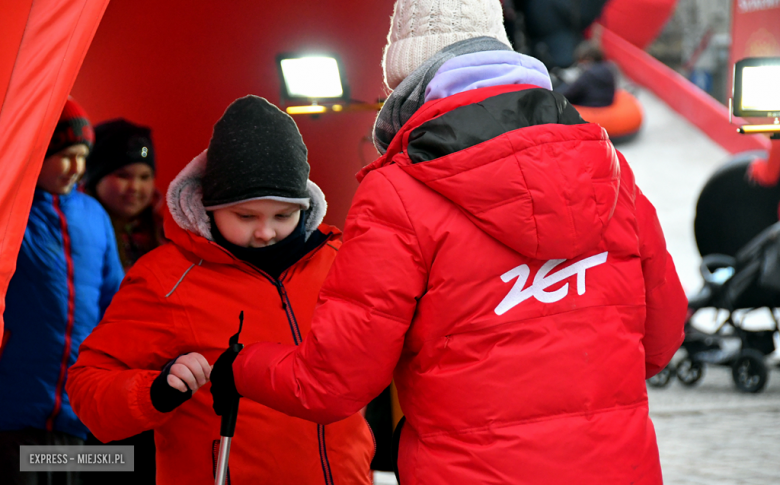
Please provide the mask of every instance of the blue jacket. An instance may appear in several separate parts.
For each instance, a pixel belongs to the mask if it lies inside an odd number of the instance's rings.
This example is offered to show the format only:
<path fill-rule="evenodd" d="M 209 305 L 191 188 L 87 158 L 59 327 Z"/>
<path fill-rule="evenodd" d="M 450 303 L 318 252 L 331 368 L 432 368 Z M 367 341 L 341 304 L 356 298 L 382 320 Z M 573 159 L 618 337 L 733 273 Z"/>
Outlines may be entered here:
<path fill-rule="evenodd" d="M 75 416 L 64 389 L 67 370 L 77 359 L 79 346 L 98 323 L 123 279 L 123 270 L 118 257 L 113 229 L 107 213 L 95 199 L 76 191 L 63 196 L 36 190 L 15 273 L 10 282 L 6 297 L 4 344 L 0 354 L 0 430 L 12 430 L 30 427 L 65 432 L 85 439 L 88 430 Z"/>

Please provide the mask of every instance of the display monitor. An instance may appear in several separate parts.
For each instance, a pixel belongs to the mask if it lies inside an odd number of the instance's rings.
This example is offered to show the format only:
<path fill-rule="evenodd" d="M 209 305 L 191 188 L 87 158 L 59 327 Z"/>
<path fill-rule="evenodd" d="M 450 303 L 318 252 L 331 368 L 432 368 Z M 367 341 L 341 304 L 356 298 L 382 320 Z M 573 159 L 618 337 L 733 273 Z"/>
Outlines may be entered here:
<path fill-rule="evenodd" d="M 329 100 L 341 100 L 348 99 L 348 89 L 346 85 L 342 66 L 338 58 L 332 55 L 312 54 L 282 54 L 277 57 L 277 62 L 283 86 L 282 91 L 283 97 L 288 100 L 304 100 L 308 101 Z"/>
<path fill-rule="evenodd" d="M 746 58 L 739 61 L 735 64 L 733 90 L 733 115 L 743 117 L 780 117 L 780 56 L 771 58 Z"/>

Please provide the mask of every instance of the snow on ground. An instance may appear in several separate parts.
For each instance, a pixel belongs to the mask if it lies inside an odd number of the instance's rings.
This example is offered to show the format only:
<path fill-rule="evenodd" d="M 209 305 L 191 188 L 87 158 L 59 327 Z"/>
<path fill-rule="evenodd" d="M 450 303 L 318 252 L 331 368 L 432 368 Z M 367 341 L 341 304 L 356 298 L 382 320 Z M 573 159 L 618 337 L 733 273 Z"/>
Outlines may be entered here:
<path fill-rule="evenodd" d="M 729 154 L 681 116 L 675 112 L 650 92 L 641 89 L 637 95 L 644 109 L 645 115 L 643 127 L 638 136 L 632 141 L 617 147 L 625 156 L 635 175 L 637 184 L 657 209 L 660 222 L 665 234 L 668 249 L 673 258 L 686 293 L 690 294 L 698 290 L 701 285 L 699 266 L 701 259 L 696 246 L 693 230 L 696 203 L 701 190 L 712 173 L 729 158 Z"/>
<path fill-rule="evenodd" d="M 637 96 L 644 109 L 645 115 L 643 127 L 638 136 L 630 142 L 618 145 L 617 149 L 623 153 L 634 172 L 637 184 L 657 209 L 659 219 L 665 235 L 668 249 L 673 258 L 684 289 L 689 296 L 700 290 L 702 282 L 699 270 L 701 259 L 697 249 L 693 229 L 696 205 L 700 192 L 711 175 L 730 158 L 730 154 L 649 91 L 638 88 Z M 755 330 L 773 328 L 774 324 L 770 314 L 765 310 L 757 310 L 747 314 L 743 324 L 748 329 Z M 695 317 L 694 324 L 703 330 L 715 330 L 718 322 Z"/>

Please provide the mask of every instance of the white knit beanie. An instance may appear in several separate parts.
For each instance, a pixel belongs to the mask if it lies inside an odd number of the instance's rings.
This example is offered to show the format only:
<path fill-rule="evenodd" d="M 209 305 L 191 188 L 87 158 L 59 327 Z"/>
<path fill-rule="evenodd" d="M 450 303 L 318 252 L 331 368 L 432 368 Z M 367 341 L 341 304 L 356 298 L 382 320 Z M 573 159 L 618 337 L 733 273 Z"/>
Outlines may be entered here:
<path fill-rule="evenodd" d="M 511 47 L 503 23 L 503 14 L 500 0 L 398 0 L 395 5 L 387 45 L 384 52 L 383 66 L 386 85 L 393 90 L 410 74 L 434 54 L 446 46 L 466 39 L 486 36 L 495 38 Z"/>

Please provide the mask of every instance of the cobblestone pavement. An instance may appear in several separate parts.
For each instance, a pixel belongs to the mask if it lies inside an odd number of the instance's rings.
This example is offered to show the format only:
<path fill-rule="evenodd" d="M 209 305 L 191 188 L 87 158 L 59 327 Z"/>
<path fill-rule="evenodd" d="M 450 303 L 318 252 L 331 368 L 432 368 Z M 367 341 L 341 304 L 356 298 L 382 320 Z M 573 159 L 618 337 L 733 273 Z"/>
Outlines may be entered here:
<path fill-rule="evenodd" d="M 777 485 L 780 481 L 780 369 L 771 369 L 767 388 L 760 394 L 745 394 L 735 390 L 729 367 L 709 366 L 704 377 L 696 386 L 689 388 L 675 381 L 663 389 L 648 388 L 650 411 L 656 430 L 665 484 L 670 485 Z"/>

